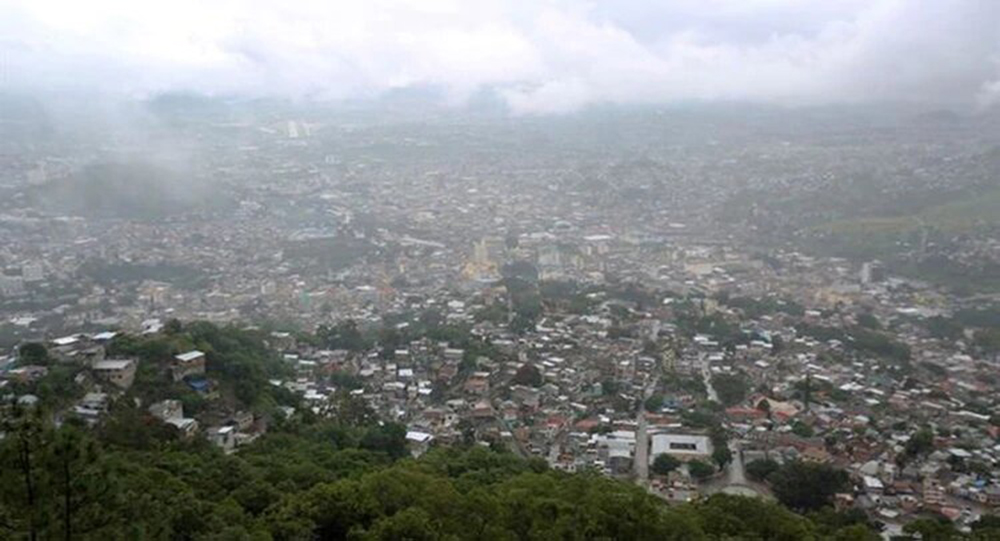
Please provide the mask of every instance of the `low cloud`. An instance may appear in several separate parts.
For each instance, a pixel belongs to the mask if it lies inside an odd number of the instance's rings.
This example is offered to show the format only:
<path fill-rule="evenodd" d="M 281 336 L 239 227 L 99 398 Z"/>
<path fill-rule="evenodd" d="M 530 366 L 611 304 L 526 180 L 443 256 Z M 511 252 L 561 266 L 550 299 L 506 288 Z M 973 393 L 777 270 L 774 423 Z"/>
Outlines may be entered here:
<path fill-rule="evenodd" d="M 13 0 L 0 8 L 0 85 L 11 89 L 78 89 L 139 96 L 176 90 L 235 95 L 328 99 L 373 97 L 392 89 L 428 86 L 443 89 L 449 100 L 458 103 L 484 89 L 496 92 L 517 113 L 566 112 L 594 103 L 662 103 L 691 100 L 743 100 L 782 103 L 893 101 L 985 107 L 997 104 L 1000 82 L 1000 3 L 993 0 L 842 0 L 679 0 L 659 3 L 630 0 L 567 1 L 553 0 L 378 0 L 358 2 L 244 0 L 148 2 L 113 0 Z"/>

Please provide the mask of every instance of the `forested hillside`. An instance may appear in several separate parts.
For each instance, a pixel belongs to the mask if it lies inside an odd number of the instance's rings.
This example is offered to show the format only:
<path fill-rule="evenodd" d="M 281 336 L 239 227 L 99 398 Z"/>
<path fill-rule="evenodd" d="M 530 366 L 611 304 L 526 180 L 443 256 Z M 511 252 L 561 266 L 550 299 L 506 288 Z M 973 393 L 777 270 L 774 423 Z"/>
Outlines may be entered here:
<path fill-rule="evenodd" d="M 515 540 L 582 539 L 874 540 L 879 538 L 862 515 L 824 510 L 804 518 L 776 504 L 755 499 L 722 495 L 673 507 L 633 485 L 588 472 L 572 474 L 549 470 L 543 461 L 520 459 L 509 453 L 481 447 L 437 448 L 418 459 L 407 458 L 403 430 L 394 424 L 356 426 L 315 419 L 289 423 L 236 454 L 228 456 L 204 441 L 181 442 L 167 426 L 153 423 L 133 409 L 122 406 L 105 430 L 92 431 L 71 422 L 57 429 L 47 425 L 37 413 L 12 407 L 4 426 L 5 437 L 0 448 L 0 522 L 2 539 L 415 539 L 492 539 Z M 949 526 L 928 520 L 915 522 L 910 530 L 926 532 L 923 539 L 996 539 L 1000 531 L 984 527 L 962 537 Z"/>
<path fill-rule="evenodd" d="M 234 455 L 226 455 L 204 442 L 179 442 L 165 426 L 152 424 L 123 407 L 110 429 L 92 432 L 70 423 L 55 430 L 32 412 L 12 411 L 2 446 L 3 471 L 0 480 L 2 538 L 79 539 L 459 539 L 876 539 L 863 523 L 829 512 L 812 521 L 773 504 L 739 497 L 719 496 L 673 508 L 635 486 L 589 473 L 570 474 L 548 470 L 543 461 L 525 461 L 510 454 L 481 447 L 436 449 L 417 460 L 406 458 L 402 431 L 393 425 L 351 426 L 324 421 L 290 423 Z"/>
<path fill-rule="evenodd" d="M 37 403 L 5 402 L 0 410 L 0 539 L 265 539 L 286 540 L 331 539 L 474 539 L 527 540 L 576 539 L 878 540 L 877 527 L 860 512 L 839 513 L 828 507 L 804 516 L 765 500 L 722 495 L 673 506 L 633 484 L 588 471 L 572 473 L 551 470 L 543 459 L 524 460 L 505 450 L 478 445 L 438 446 L 417 459 L 411 458 L 403 425 L 381 421 L 362 399 L 344 392 L 318 413 L 302 404 L 295 395 L 267 383 L 267 378 L 282 375 L 282 368 L 259 331 L 197 323 L 182 325 L 172 321 L 162 333 L 147 337 L 118 336 L 110 345 L 111 353 L 131 355 L 143 360 L 135 383 L 96 424 L 57 410 L 74 388 L 72 378 L 49 390 Z M 157 368 L 157 361 L 194 346 L 208 353 L 207 374 L 218 382 L 220 396 L 212 408 L 252 408 L 270 423 L 266 434 L 228 454 L 201 436 L 184 438 L 177 428 L 150 415 L 147 405 L 166 396 L 178 396 L 188 410 L 195 411 L 208 406 Z M 1000 531 L 987 516 L 971 534 L 960 534 L 949 524 L 927 519 L 908 524 L 908 531 L 922 532 L 922 539 L 998 539 Z M 37 344 L 23 352 L 39 363 L 54 363 Z M 282 406 L 295 410 L 293 415 L 279 413 Z"/>

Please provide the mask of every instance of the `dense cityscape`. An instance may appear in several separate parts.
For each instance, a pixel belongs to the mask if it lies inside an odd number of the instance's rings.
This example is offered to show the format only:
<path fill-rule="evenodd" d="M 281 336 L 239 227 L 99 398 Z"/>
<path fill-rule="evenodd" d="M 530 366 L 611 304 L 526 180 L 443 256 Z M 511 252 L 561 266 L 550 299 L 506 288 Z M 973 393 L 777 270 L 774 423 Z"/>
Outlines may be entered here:
<path fill-rule="evenodd" d="M 1000 532 L 1000 0 L 293 0 L 7 0 L 0 2 L 0 541 L 997 541 Z"/>
<path fill-rule="evenodd" d="M 414 458 L 438 447 L 485 445 L 568 472 L 592 471 L 633 484 L 674 505 L 719 493 L 773 499 L 800 510 L 825 506 L 858 514 L 890 536 L 922 517 L 939 515 L 963 532 L 1000 506 L 1000 414 L 995 367 L 1000 350 L 999 243 L 996 234 L 997 123 L 953 115 L 898 112 L 877 118 L 850 108 L 833 121 L 822 110 L 753 109 L 742 117 L 725 110 L 607 110 L 545 121 L 511 118 L 485 111 L 417 118 L 405 100 L 382 110 L 250 105 L 170 95 L 146 104 L 143 138 L 121 136 L 115 146 L 24 129 L 34 118 L 6 125 L 4 177 L 0 234 L 3 393 L 16 408 L 43 408 L 56 424 L 107 425 L 124 410 L 172 429 L 171 439 L 200 439 L 236 456 L 273 430 L 305 415 L 340 420 L 361 412 L 405 429 L 405 447 Z M 232 343 L 259 343 L 260 359 L 232 355 Z M 827 480 L 801 492 L 817 474 Z"/>

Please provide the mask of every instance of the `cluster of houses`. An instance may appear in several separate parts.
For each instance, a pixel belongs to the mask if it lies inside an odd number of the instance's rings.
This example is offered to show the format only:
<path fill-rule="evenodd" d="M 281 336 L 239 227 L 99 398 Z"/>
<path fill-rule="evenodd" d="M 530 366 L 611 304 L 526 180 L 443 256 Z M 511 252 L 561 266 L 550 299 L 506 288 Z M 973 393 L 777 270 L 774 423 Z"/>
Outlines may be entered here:
<path fill-rule="evenodd" d="M 94 334 L 76 334 L 53 339 L 46 343 L 48 355 L 44 365 L 15 363 L 17 356 L 10 356 L 10 362 L 2 364 L 3 369 L 0 373 L 4 387 L 10 384 L 28 384 L 44 379 L 51 370 L 72 369 L 74 382 L 84 391 L 65 411 L 57 412 L 57 419 L 71 414 L 91 424 L 99 422 L 109 411 L 116 400 L 122 399 L 135 383 L 139 362 L 136 358 L 107 357 L 107 345 L 120 333 L 108 331 Z M 251 413 L 243 411 L 211 416 L 219 425 L 202 428 L 197 419 L 185 415 L 182 401 L 175 399 L 166 399 L 147 405 L 149 415 L 175 428 L 181 438 L 189 438 L 201 434 L 227 452 L 232 452 L 240 445 L 253 441 L 265 431 L 267 425 Z M 175 383 L 184 386 L 208 399 L 218 398 L 213 382 L 206 374 L 206 354 L 196 349 L 175 355 L 156 368 Z M 39 397 L 25 393 L 17 398 L 23 404 L 33 405 L 39 402 Z M 145 334 L 160 332 L 146 328 Z"/>
<path fill-rule="evenodd" d="M 995 362 L 974 347 L 968 331 L 955 341 L 936 338 L 927 331 L 926 319 L 955 312 L 958 301 L 927 285 L 885 276 L 874 263 L 859 270 L 846 261 L 814 259 L 794 252 L 776 254 L 773 266 L 716 243 L 658 252 L 629 267 L 642 244 L 608 235 L 589 235 L 570 258 L 550 249 L 550 237 L 525 237 L 516 249 L 498 248 L 496 242 L 479 241 L 463 268 L 465 279 L 454 287 L 410 295 L 379 295 L 358 323 L 365 330 L 387 329 L 407 338 L 387 347 L 376 342 L 367 350 L 334 349 L 278 331 L 268 338 L 295 376 L 270 382 L 300 395 L 304 406 L 322 415 L 343 393 L 364 401 L 383 418 L 405 424 L 411 451 L 418 456 L 434 445 L 469 442 L 507 447 L 518 454 L 543 458 L 553 467 L 569 471 L 595 469 L 611 476 L 649 478 L 653 490 L 674 500 L 737 483 L 766 494 L 767 484 L 733 471 L 757 460 L 818 462 L 846 470 L 853 479 L 852 491 L 838 496 L 837 505 L 860 508 L 890 524 L 932 511 L 965 523 L 997 505 L 998 439 Z M 114 332 L 61 337 L 47 343 L 53 362 L 75 365 L 88 393 L 72 406 L 77 414 L 95 419 L 136 380 L 135 359 L 107 357 L 105 346 Z M 519 329 L 512 328 L 512 294 L 497 274 L 496 258 L 528 253 L 552 281 L 573 279 L 580 285 L 566 298 L 545 298 L 541 316 Z M 187 416 L 176 398 L 148 405 L 151 414 L 186 435 L 202 434 L 229 453 L 264 432 L 265 420 L 240 410 Z M 203 352 L 189 351 L 164 361 L 171 380 L 209 398 L 215 391 Z M 694 479 L 685 465 L 665 477 L 648 471 L 659 455 L 671 455 L 682 463 L 712 462 L 720 443 L 717 426 L 738 458 L 706 481 Z M 22 383 L 46 377 L 49 367 L 9 361 L 3 365 L 3 379 Z M 892 351 L 866 349 L 851 336 L 861 328 L 885 338 Z M 460 340 L 417 331 L 429 318 L 441 326 L 465 328 Z M 914 454 L 910 440 L 928 429 L 933 435 L 928 448 Z M 150 319 L 134 332 L 161 333 L 162 324 Z M 600 278 L 614 270 L 628 286 Z"/>

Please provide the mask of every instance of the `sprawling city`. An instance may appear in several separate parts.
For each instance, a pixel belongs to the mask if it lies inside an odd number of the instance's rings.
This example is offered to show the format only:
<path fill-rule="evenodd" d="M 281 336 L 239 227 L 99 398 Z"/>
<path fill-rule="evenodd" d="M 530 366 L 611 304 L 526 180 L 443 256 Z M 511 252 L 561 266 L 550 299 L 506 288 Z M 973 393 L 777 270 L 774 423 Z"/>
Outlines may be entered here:
<path fill-rule="evenodd" d="M 0 93 L 0 539 L 998 539 L 1000 533 L 1000 111 L 933 108 L 915 104 L 788 107 L 755 103 L 598 104 L 555 115 L 514 114 L 487 96 L 456 107 L 422 91 L 396 91 L 368 101 L 255 100 L 168 91 L 139 99 L 53 104 L 50 98 Z"/>

